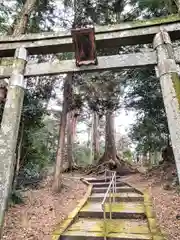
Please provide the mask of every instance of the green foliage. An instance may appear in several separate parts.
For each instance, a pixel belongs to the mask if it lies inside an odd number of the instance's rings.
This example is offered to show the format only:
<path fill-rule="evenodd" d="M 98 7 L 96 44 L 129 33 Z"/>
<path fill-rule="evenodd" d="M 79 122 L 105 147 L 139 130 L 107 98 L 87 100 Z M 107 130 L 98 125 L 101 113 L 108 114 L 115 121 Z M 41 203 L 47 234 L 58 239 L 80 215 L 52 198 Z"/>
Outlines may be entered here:
<path fill-rule="evenodd" d="M 74 16 L 78 19 L 82 17 L 82 11 L 86 19 L 92 19 L 93 22 L 98 24 L 103 25 L 106 23 L 113 23 L 121 21 L 122 11 L 123 13 L 124 8 L 127 3 L 127 0 L 100 0 L 96 1 L 90 0 L 86 1 L 80 0 L 75 1 L 75 7 L 72 0 L 63 0 L 64 4 L 66 8 L 73 8 L 74 12 L 76 11 L 76 16 Z M 83 9 L 84 11 L 81 10 Z"/>
<path fill-rule="evenodd" d="M 87 166 L 89 164 L 90 158 L 90 154 L 92 154 L 90 150 L 89 146 L 88 146 L 84 144 L 80 145 L 78 144 L 74 147 L 73 152 L 74 150 L 75 163 L 76 161 L 78 165 L 83 166 Z M 101 145 L 99 154 L 98 158 L 99 157 L 103 154 L 104 150 L 104 146 L 103 148 Z"/>
<path fill-rule="evenodd" d="M 169 135 L 167 122 L 165 110 L 161 92 L 159 80 L 155 77 L 155 73 L 153 69 L 148 68 L 144 69 L 140 69 L 137 71 L 131 72 L 128 76 L 128 83 L 131 83 L 131 86 L 128 88 L 125 99 L 126 107 L 132 110 L 132 109 L 137 111 L 137 122 L 132 127 L 130 132 L 130 136 L 137 144 L 137 150 L 143 152 L 151 151 L 156 150 L 160 150 L 162 146 L 166 144 L 168 139 L 168 135 Z"/>
<path fill-rule="evenodd" d="M 21 168 L 23 168 L 26 176 L 36 176 L 42 168 L 52 160 L 54 160 L 58 130 L 50 131 L 43 119 L 47 113 L 46 109 L 52 90 L 55 78 L 41 78 L 37 86 L 35 78 L 28 79 L 29 86 L 25 95 L 24 104 L 21 123 L 23 133 L 23 142 L 21 150 Z M 160 148 L 166 141 L 168 135 L 167 124 L 159 83 L 155 76 L 154 70 L 149 68 L 144 70 L 141 69 L 135 70 L 132 76 L 128 75 L 126 83 L 130 84 L 129 85 L 126 97 L 126 108 L 137 110 L 138 114 L 137 122 L 132 128 L 131 137 L 137 144 L 138 151 L 145 151 Z M 120 82 L 127 72 L 119 73 L 109 72 L 107 71 L 103 73 L 78 75 L 77 80 L 74 84 L 76 89 L 73 100 L 72 108 L 81 108 L 84 102 L 88 102 L 90 109 L 97 111 L 100 115 L 104 115 L 107 110 L 117 110 L 120 106 L 120 94 L 124 93 Z M 113 0 L 109 1 L 105 0 L 99 0 L 95 2 L 93 0 L 83 1 L 77 0 L 77 4 L 82 5 L 87 15 L 97 24 L 108 24 L 121 22 L 123 18 L 125 20 L 133 19 L 140 17 L 148 18 L 154 16 L 159 16 L 177 12 L 177 8 L 174 4 L 174 1 L 152 0 L 130 0 L 133 8 L 130 12 L 125 14 L 123 11 L 128 1 L 124 0 Z M 54 24 L 58 22 L 65 25 L 69 15 L 61 14 L 55 7 L 55 2 L 50 0 L 38 0 L 35 10 L 29 20 L 27 32 L 36 32 L 52 30 Z M 3 33 L 7 32 L 10 25 L 9 19 L 15 19 L 23 6 L 25 0 L 17 0 L 14 4 L 16 11 L 12 11 L 11 7 L 6 4 L 0 10 L 0 32 Z M 80 164 L 84 164 L 88 163 L 90 153 L 87 147 L 79 145 L 75 150 L 75 158 Z M 102 49 L 98 54 L 107 55 L 114 53 L 118 54 L 120 49 Z M 73 53 L 57 54 L 58 59 L 69 59 L 73 57 Z M 65 8 L 71 10 L 74 8 L 72 0 L 64 0 Z M 128 48 L 124 48 L 120 50 L 128 52 L 135 50 Z M 130 152 L 125 150 L 124 154 L 130 158 Z M 72 27 L 71 21 L 68 26 Z"/>
<path fill-rule="evenodd" d="M 0 3 L 0 35 L 6 33 L 8 29 L 9 25 L 8 24 L 8 18 L 10 14 L 10 9 L 5 5 L 7 4 Z"/>
<path fill-rule="evenodd" d="M 20 172 L 24 171 L 25 178 L 29 178 L 33 177 L 38 176 L 41 170 L 52 158 L 46 146 L 47 145 L 45 133 L 45 126 L 43 122 L 44 115 L 47 114 L 47 105 L 50 98 L 52 94 L 53 85 L 56 80 L 56 77 L 42 77 L 38 78 L 28 78 L 28 87 L 25 93 L 20 128 L 18 145 L 20 144 L 20 139 L 22 135 L 22 143 L 20 147 L 20 157 L 18 154 L 19 145 L 18 147 L 16 157 L 20 159 Z M 55 22 L 56 18 L 54 1 L 50 0 L 37 0 L 35 8 L 30 17 L 27 28 L 27 32 L 31 32 L 47 31 L 51 30 Z M 0 32 L 4 34 L 12 32 L 14 23 L 19 19 L 19 15 L 26 0 L 17 0 L 10 3 L 4 2 L 0 8 Z M 4 104 L 1 104 L 0 116 L 2 117 L 3 110 Z"/>
<path fill-rule="evenodd" d="M 21 125 L 25 126 L 19 131 L 23 131 L 23 142 L 21 148 L 21 160 L 20 164 L 21 168 L 27 168 L 31 169 L 35 168 L 38 171 L 43 168 L 48 161 L 49 155 L 48 150 L 46 146 L 46 142 L 48 131 L 46 134 L 45 126 L 43 122 L 44 116 L 47 112 L 47 104 L 50 98 L 52 92 L 52 88 L 55 80 L 54 78 L 43 78 L 45 77 L 39 79 L 38 85 L 34 86 L 34 79 L 29 79 L 28 89 L 25 94 L 21 121 Z M 20 132 L 19 138 L 21 134 Z"/>
<path fill-rule="evenodd" d="M 97 113 L 101 116 L 105 114 L 107 110 L 113 110 L 113 111 L 117 110 L 120 106 L 120 98 L 123 91 L 123 87 L 120 85 L 121 77 L 121 73 L 115 73 L 108 71 L 101 73 L 88 74 L 84 74 L 78 79 L 77 84 L 82 100 L 82 102 L 87 102 L 89 107 L 92 111 L 99 112 Z M 86 81 L 83 80 L 86 79 Z"/>
<path fill-rule="evenodd" d="M 16 191 L 18 190 L 11 192 L 9 199 L 8 205 L 11 206 L 13 206 L 17 204 L 23 204 L 24 203 L 23 198 L 20 192 L 21 191 Z"/>
<path fill-rule="evenodd" d="M 90 149 L 86 146 L 82 146 L 80 145 L 74 148 L 74 154 L 75 162 L 79 163 L 78 164 L 78 165 L 83 166 L 85 166 L 89 164 L 90 153 Z"/>
<path fill-rule="evenodd" d="M 142 16 L 146 18 L 153 17 L 165 16 L 171 14 L 176 13 L 178 12 L 177 3 L 176 5 L 176 0 L 131 0 L 131 4 L 135 7 L 133 8 L 137 8 L 141 10 Z"/>
<path fill-rule="evenodd" d="M 129 161 L 127 162 L 132 162 L 132 156 L 133 156 L 131 151 L 132 150 L 128 149 L 124 151 L 123 152 L 123 158 L 127 159 Z"/>
<path fill-rule="evenodd" d="M 132 127 L 129 135 L 132 140 L 136 143 L 137 147 L 136 149 L 138 152 L 145 153 L 148 151 L 160 151 L 163 146 L 167 144 L 169 138 L 169 134 L 167 121 L 159 80 L 155 76 L 154 69 L 150 68 L 144 69 L 138 69 L 131 71 L 127 71 L 127 79 L 126 86 L 128 86 L 126 90 L 125 104 L 128 109 L 135 110 L 137 113 L 137 121 Z M 164 16 L 174 13 L 178 12 L 176 1 L 172 0 L 130 0 L 134 10 L 132 12 L 138 13 L 140 18 L 148 18 Z"/>

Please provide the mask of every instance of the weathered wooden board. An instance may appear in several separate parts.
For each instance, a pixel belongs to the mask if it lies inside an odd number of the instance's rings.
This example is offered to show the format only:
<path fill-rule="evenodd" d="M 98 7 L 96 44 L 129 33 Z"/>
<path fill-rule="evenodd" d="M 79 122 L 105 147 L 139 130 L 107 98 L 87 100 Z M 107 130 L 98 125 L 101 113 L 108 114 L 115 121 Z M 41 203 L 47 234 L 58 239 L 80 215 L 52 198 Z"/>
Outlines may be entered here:
<path fill-rule="evenodd" d="M 164 29 L 170 33 L 172 40 L 180 39 L 180 17 L 175 15 L 167 18 L 158 19 L 154 19 L 146 21 L 137 21 L 115 25 L 109 26 L 97 26 L 95 30 L 96 30 L 96 42 L 97 48 L 114 48 L 120 46 L 128 45 L 141 44 L 152 43 L 154 35 L 160 30 L 160 26 L 163 26 Z M 16 48 L 20 46 L 23 46 L 28 49 L 29 54 L 47 54 L 61 52 L 69 52 L 73 51 L 72 38 L 70 32 L 64 32 L 54 33 L 31 34 L 24 35 L 13 38 L 9 36 L 0 37 L 0 57 L 9 57 L 13 56 Z"/>

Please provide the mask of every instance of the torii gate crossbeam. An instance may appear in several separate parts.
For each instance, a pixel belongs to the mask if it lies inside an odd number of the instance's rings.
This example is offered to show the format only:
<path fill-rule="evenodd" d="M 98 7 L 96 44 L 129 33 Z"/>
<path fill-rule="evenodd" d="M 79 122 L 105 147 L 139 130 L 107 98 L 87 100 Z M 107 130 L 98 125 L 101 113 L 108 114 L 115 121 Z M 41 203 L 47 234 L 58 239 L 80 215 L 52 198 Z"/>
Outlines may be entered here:
<path fill-rule="evenodd" d="M 155 34 L 159 32 L 161 26 L 169 33 L 172 40 L 180 39 L 180 16 L 174 15 L 165 18 L 155 19 L 150 20 L 136 21 L 125 23 L 118 24 L 110 26 L 98 26 L 95 28 L 96 36 L 96 43 L 97 49 L 108 48 L 116 48 L 122 46 L 130 45 L 145 44 L 152 43 Z M 47 33 L 33 34 L 28 34 L 16 37 L 6 36 L 0 37 L 0 57 L 13 57 L 16 49 L 20 47 L 24 47 L 28 51 L 29 55 L 44 54 L 48 54 L 64 52 L 74 52 L 73 47 L 71 34 L 68 30 L 68 32 Z"/>
<path fill-rule="evenodd" d="M 117 71 L 123 69 L 153 66 L 157 66 L 157 57 L 155 52 L 145 52 L 143 53 L 136 53 L 120 55 L 109 56 L 99 57 L 98 60 L 98 65 L 92 65 L 86 66 L 76 67 L 74 60 L 66 60 L 55 63 L 51 63 L 47 62 L 45 63 L 29 64 L 26 65 L 24 76 L 27 77 L 46 76 L 62 74 L 66 73 L 81 72 L 91 72 L 109 70 L 113 70 Z M 0 66 L 0 79 L 8 78 L 12 75 L 13 67 L 11 66 Z M 180 46 L 174 50 L 175 54 L 176 63 L 180 65 Z"/>

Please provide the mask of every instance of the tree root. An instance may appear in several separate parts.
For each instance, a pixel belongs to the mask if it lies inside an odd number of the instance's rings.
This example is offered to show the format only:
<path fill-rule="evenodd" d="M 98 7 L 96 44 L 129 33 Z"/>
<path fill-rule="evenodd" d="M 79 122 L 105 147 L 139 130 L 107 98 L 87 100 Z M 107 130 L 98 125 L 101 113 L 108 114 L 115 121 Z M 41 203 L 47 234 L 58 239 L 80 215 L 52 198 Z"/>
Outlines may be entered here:
<path fill-rule="evenodd" d="M 106 169 L 116 171 L 117 173 L 118 174 L 122 176 L 123 175 L 131 174 L 134 173 L 138 173 L 138 170 L 131 165 L 131 164 L 126 161 L 125 161 L 117 156 L 116 157 L 116 161 L 115 161 L 111 159 L 107 161 L 103 162 L 102 161 L 103 158 L 101 158 L 98 165 L 94 166 L 89 166 L 90 170 L 89 168 L 87 172 L 86 173 L 87 175 L 92 174 L 94 174 L 99 175 L 104 173 Z"/>

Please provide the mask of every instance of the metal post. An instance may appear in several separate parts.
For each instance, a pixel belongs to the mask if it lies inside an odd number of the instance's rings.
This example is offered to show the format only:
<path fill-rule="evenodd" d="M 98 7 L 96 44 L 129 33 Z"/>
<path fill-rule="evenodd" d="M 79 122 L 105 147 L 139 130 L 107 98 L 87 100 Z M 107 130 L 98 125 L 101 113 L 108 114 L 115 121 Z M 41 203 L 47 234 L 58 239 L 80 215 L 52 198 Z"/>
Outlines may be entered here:
<path fill-rule="evenodd" d="M 110 219 L 112 219 L 112 204 L 111 193 L 111 189 L 110 187 L 110 191 L 109 204 L 109 209 Z"/>
<path fill-rule="evenodd" d="M 4 219 L 4 215 L 12 183 L 14 168 L 15 158 L 16 160 L 15 152 L 17 144 L 18 133 L 19 129 L 22 108 L 23 104 L 24 94 L 24 89 L 26 88 L 26 84 L 24 80 L 24 72 L 26 64 L 27 58 L 27 52 L 25 48 L 19 48 L 15 50 L 15 54 L 13 66 L 13 70 L 11 78 L 9 82 L 7 97 L 4 109 L 0 132 L 0 229 L 1 234 L 2 232 L 2 228 Z"/>
<path fill-rule="evenodd" d="M 113 203 L 115 203 L 115 174 L 113 177 Z"/>
<path fill-rule="evenodd" d="M 106 240 L 107 232 L 106 219 L 106 214 L 105 205 L 103 205 L 103 209 L 104 223 L 104 240 Z"/>
<path fill-rule="evenodd" d="M 179 183 L 180 181 L 180 80 L 178 74 L 177 66 L 174 58 L 174 54 L 172 44 L 168 33 L 162 29 L 154 38 L 154 47 L 157 53 L 158 63 L 157 74 L 160 79 L 160 81 L 162 92 L 168 123 L 171 139 L 177 170 Z"/>

